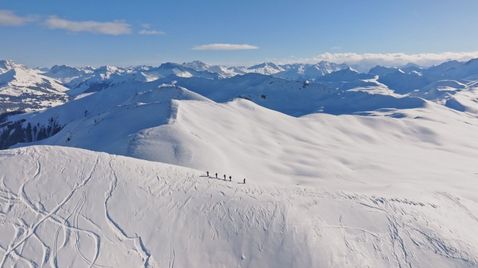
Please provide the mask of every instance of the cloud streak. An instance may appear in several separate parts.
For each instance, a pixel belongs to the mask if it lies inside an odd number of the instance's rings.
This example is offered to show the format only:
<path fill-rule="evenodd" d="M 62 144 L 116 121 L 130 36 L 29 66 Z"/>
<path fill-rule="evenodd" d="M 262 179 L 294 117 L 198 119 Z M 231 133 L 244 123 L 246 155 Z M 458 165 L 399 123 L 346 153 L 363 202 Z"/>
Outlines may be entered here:
<path fill-rule="evenodd" d="M 9 10 L 0 10 L 0 26 L 20 26 L 25 24 L 31 21 L 33 19 L 29 17 L 24 17 L 16 15 L 15 13 Z"/>
<path fill-rule="evenodd" d="M 144 24 L 143 23 L 142 28 L 138 33 L 138 34 L 143 35 L 161 35 L 165 34 L 164 32 L 154 29 L 153 30 L 150 24 Z"/>
<path fill-rule="evenodd" d="M 143 29 L 138 32 L 141 35 L 162 35 L 165 33 L 157 30 L 147 29 Z"/>
<path fill-rule="evenodd" d="M 73 21 L 65 19 L 60 18 L 55 16 L 50 16 L 45 22 L 46 26 L 51 29 L 59 29 L 68 31 L 73 32 L 86 32 L 98 34 L 111 35 L 115 36 L 120 35 L 131 34 L 131 26 L 127 23 L 120 21 L 105 22 L 91 21 Z"/>
<path fill-rule="evenodd" d="M 206 44 L 193 47 L 193 50 L 206 51 L 228 51 L 247 50 L 255 50 L 260 48 L 258 47 L 253 45 L 245 44 L 240 44 L 220 43 L 215 43 L 211 44 Z"/>

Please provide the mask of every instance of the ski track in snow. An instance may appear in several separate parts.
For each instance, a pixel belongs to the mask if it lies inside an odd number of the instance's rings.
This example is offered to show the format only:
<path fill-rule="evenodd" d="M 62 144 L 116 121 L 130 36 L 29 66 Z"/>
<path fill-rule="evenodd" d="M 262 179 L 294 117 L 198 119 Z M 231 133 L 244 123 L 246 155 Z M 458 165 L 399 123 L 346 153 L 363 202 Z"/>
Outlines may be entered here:
<path fill-rule="evenodd" d="M 146 268 L 150 267 L 150 254 L 144 245 L 140 237 L 137 234 L 133 237 L 128 236 L 118 223 L 115 222 L 109 214 L 108 207 L 108 202 L 112 195 L 117 185 L 118 180 L 115 172 L 113 168 L 110 159 L 109 166 L 111 170 L 112 179 L 110 185 L 109 191 L 105 195 L 104 208 L 105 216 L 111 229 L 115 234 L 118 239 L 122 242 L 125 240 L 133 242 L 135 252 L 140 256 L 143 261 L 143 266 Z"/>

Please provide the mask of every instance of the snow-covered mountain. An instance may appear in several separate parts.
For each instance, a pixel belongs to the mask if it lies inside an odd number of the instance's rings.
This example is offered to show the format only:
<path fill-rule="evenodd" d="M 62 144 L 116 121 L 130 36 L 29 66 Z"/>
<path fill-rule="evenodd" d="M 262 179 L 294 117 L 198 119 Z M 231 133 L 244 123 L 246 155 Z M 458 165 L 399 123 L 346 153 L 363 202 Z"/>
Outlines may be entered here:
<path fill-rule="evenodd" d="M 193 69 L 197 71 L 205 71 L 218 74 L 219 78 L 227 78 L 235 76 L 244 74 L 248 72 L 247 67 L 241 66 L 236 66 L 214 65 L 210 65 L 200 61 L 193 61 L 191 62 L 183 63 L 182 65 L 189 68 Z"/>
<path fill-rule="evenodd" d="M 8 80 L 22 88 L 45 77 L 64 89 L 62 94 L 72 96 L 67 103 L 40 111 L 6 116 L 0 118 L 0 148 L 17 148 L 0 152 L 0 266 L 38 266 L 187 267 L 424 267 L 478 267 L 478 213 L 476 160 L 478 156 L 478 82 L 472 61 L 467 63 L 452 62 L 428 68 L 411 65 L 393 68 L 377 67 L 364 74 L 344 65 L 279 65 L 268 63 L 248 68 L 216 66 L 195 62 L 180 64 L 168 63 L 157 66 L 78 68 L 58 66 L 46 71 L 33 70 L 7 62 L 0 69 L 6 75 L 12 68 L 25 74 Z M 300 76 L 279 77 L 288 70 Z M 223 175 L 232 176 L 232 182 L 221 180 Z"/>
<path fill-rule="evenodd" d="M 412 91 L 421 89 L 431 83 L 430 80 L 421 73 L 414 70 L 405 70 L 405 71 L 400 68 L 389 68 L 378 66 L 371 69 L 370 72 L 372 74 L 378 75 L 379 79 L 377 80 L 393 89 L 398 93 L 408 93 Z"/>
<path fill-rule="evenodd" d="M 67 84 L 76 79 L 81 79 L 81 78 L 91 74 L 94 72 L 94 68 L 89 66 L 85 67 L 75 67 L 64 65 L 56 65 L 48 69 L 44 75 L 54 78 L 60 81 L 65 84 Z"/>
<path fill-rule="evenodd" d="M 36 141 L 52 135 L 73 121 L 95 110 L 94 106 L 102 107 L 98 114 L 110 112 L 114 105 L 125 105 L 127 98 L 134 99 L 134 94 L 158 90 L 163 83 L 194 92 L 215 102 L 222 103 L 231 101 L 237 98 L 249 99 L 261 106 L 293 116 L 301 116 L 317 112 L 333 114 L 368 114 L 381 109 L 408 109 L 424 107 L 428 100 L 458 111 L 476 113 L 477 96 L 475 80 L 432 80 L 428 73 L 440 67 L 452 65 L 457 74 L 456 66 L 464 66 L 467 79 L 473 76 L 469 66 L 473 66 L 473 61 L 466 63 L 449 63 L 426 69 L 411 65 L 399 68 L 377 67 L 365 74 L 343 65 L 331 65 L 325 62 L 318 64 L 323 67 L 324 73 L 314 80 L 306 80 L 284 79 L 268 75 L 249 73 L 228 78 L 217 73 L 211 72 L 211 66 L 198 62 L 181 64 L 165 63 L 157 67 L 141 66 L 124 68 L 112 66 L 105 66 L 93 69 L 85 68 L 72 69 L 64 66 L 58 66 L 50 70 L 49 74 L 55 73 L 64 79 L 70 74 L 77 77 L 66 83 L 70 88 L 68 95 L 87 99 L 77 101 L 72 104 L 40 114 L 20 116 L 11 116 L 0 128 L 2 149 L 20 142 Z M 287 68 L 270 64 L 263 64 L 255 67 L 274 67 Z M 75 115 L 78 117 L 64 119 L 65 114 Z M 126 105 L 136 105 L 130 102 Z M 333 72 L 333 68 L 340 69 Z"/>
<path fill-rule="evenodd" d="M 285 70 L 280 66 L 271 62 L 265 62 L 267 63 L 263 63 L 251 66 L 247 68 L 247 73 L 256 73 L 266 75 L 271 75 L 279 73 Z"/>
<path fill-rule="evenodd" d="M 170 91 L 188 92 L 180 95 L 196 95 L 221 103 L 228 102 L 238 98 L 247 99 L 265 107 L 293 116 L 299 116 L 319 112 L 335 114 L 364 113 L 382 108 L 393 109 L 417 108 L 425 106 L 425 101 L 419 98 L 403 96 L 394 94 L 376 82 L 361 80 L 353 80 L 352 77 L 362 78 L 363 74 L 358 74 L 352 71 L 347 72 L 334 75 L 324 76 L 325 82 L 321 83 L 306 83 L 298 81 L 293 81 L 257 74 L 250 74 L 224 79 L 211 79 L 199 77 L 182 78 L 175 76 L 150 82 L 146 82 L 131 80 L 115 84 L 111 84 L 97 92 L 72 101 L 60 107 L 56 107 L 42 113 L 12 116 L 0 128 L 3 137 L 0 141 L 0 147 L 4 148 L 22 141 L 27 142 L 39 140 L 56 133 L 60 129 L 76 120 L 95 117 L 99 117 L 91 120 L 98 120 L 105 115 L 114 113 L 121 110 L 126 114 L 133 115 L 133 109 L 156 109 L 155 105 L 162 107 L 168 106 L 172 99 L 177 99 L 177 96 L 164 93 Z M 133 121 L 140 126 L 134 131 L 150 127 L 150 123 L 141 125 L 143 121 Z M 139 95 L 152 97 L 145 100 L 138 100 Z M 159 122 L 165 122 L 169 118 L 162 118 Z M 44 134 L 39 133 L 44 128 Z"/>
<path fill-rule="evenodd" d="M 330 62 L 322 61 L 316 64 L 288 64 L 280 66 L 285 70 L 274 75 L 274 76 L 285 79 L 290 80 L 314 80 L 319 79 L 324 76 L 333 72 L 348 68 L 347 64 L 338 64 Z"/>
<path fill-rule="evenodd" d="M 386 67 L 378 66 L 371 69 L 369 73 L 377 75 L 380 77 L 379 81 L 380 81 L 398 92 L 410 92 L 415 90 L 419 90 L 431 84 L 444 80 L 454 80 L 464 84 L 478 80 L 478 59 L 473 59 L 467 62 L 451 61 L 445 62 L 441 64 L 427 68 L 421 68 L 413 64 L 401 67 Z"/>
<path fill-rule="evenodd" d="M 21 111 L 35 111 L 59 105 L 65 103 L 68 99 L 67 93 L 68 89 L 62 85 L 59 81 L 43 75 L 41 71 L 35 69 L 31 69 L 27 67 L 8 60 L 0 60 L 0 114 L 8 112 Z"/>
<path fill-rule="evenodd" d="M 77 96 L 83 93 L 89 93 L 99 91 L 118 84 L 126 83 L 131 81 L 148 82 L 166 78 L 184 78 L 199 77 L 209 79 L 218 79 L 219 75 L 208 71 L 198 71 L 180 64 L 172 63 L 164 63 L 157 67 L 143 66 L 127 67 L 127 68 L 112 66 L 103 66 L 96 68 L 91 72 L 71 80 L 66 85 L 71 88 L 70 95 Z"/>
<path fill-rule="evenodd" d="M 277 64 L 270 62 L 262 63 L 247 67 L 243 66 L 210 65 L 200 61 L 194 61 L 181 64 L 184 67 L 190 68 L 197 71 L 203 71 L 218 74 L 218 78 L 229 78 L 238 75 L 242 75 L 250 73 L 269 75 L 289 80 L 314 80 L 332 72 L 347 68 L 347 64 L 339 64 L 323 61 L 316 64 L 303 64 L 299 63 L 295 64 Z"/>

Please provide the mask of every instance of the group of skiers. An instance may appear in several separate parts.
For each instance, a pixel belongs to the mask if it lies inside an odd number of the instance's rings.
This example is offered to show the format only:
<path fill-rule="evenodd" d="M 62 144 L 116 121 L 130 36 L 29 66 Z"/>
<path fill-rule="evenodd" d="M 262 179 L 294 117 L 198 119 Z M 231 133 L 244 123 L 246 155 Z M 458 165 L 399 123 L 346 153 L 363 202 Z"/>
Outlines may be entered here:
<path fill-rule="evenodd" d="M 227 180 L 228 177 L 229 181 L 232 181 L 232 176 L 227 177 L 227 176 L 225 173 L 223 176 L 224 181 L 228 181 Z M 209 171 L 206 171 L 206 176 L 209 177 L 210 177 L 210 175 Z M 219 173 L 215 173 L 215 178 L 218 179 L 219 179 L 218 174 Z M 246 178 L 243 178 L 243 184 L 247 183 L 246 182 Z"/>

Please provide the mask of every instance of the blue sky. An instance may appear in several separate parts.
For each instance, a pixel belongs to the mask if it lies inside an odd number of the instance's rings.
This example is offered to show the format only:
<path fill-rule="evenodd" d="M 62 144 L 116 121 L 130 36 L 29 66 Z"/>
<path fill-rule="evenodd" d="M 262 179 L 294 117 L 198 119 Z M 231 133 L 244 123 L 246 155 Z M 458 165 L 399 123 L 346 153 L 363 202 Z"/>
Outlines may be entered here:
<path fill-rule="evenodd" d="M 231 64 L 249 64 L 265 61 L 313 61 L 325 58 L 338 61 L 350 58 L 406 57 L 405 61 L 428 58 L 434 59 L 478 56 L 478 15 L 478 1 L 474 0 L 341 0 L 330 1 L 294 0 L 243 0 L 239 1 L 217 0 L 177 0 L 153 1 L 89 0 L 75 1 L 53 0 L 0 1 L 0 58 L 6 58 L 30 65 L 47 66 L 54 64 L 91 65 L 115 64 L 119 65 L 156 64 L 167 61 L 183 62 L 197 59 L 212 63 Z M 451 52 L 441 56 L 445 52 Z"/>

